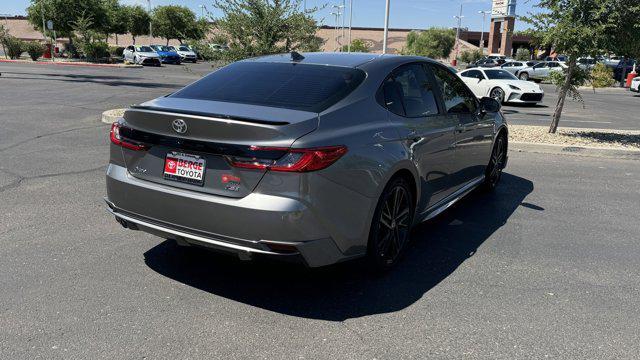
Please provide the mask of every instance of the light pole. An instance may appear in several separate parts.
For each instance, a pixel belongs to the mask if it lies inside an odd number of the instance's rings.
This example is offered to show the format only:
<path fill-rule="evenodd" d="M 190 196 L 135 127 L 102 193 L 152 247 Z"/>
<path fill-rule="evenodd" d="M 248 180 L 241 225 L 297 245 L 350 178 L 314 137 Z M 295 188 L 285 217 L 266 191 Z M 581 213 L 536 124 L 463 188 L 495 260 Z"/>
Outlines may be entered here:
<path fill-rule="evenodd" d="M 457 19 L 456 39 L 456 48 L 455 59 L 457 62 L 457 59 L 459 51 L 460 43 L 459 45 L 460 34 L 460 30 L 462 18 L 464 17 L 462 14 L 462 5 L 461 3 L 460 8 L 459 15 L 453 17 Z"/>
<path fill-rule="evenodd" d="M 342 27 L 341 38 L 341 42 L 343 42 L 345 38 L 345 17 L 344 15 L 346 12 L 345 0 L 342 0 L 342 14 L 343 12 L 342 21 Z M 342 47 L 341 50 L 342 52 Z"/>
<path fill-rule="evenodd" d="M 383 44 L 383 51 L 382 49 L 383 54 L 386 54 L 387 50 L 388 27 L 389 17 L 390 4 L 390 0 L 386 0 L 385 13 L 384 31 Z"/>
<path fill-rule="evenodd" d="M 350 18 L 349 23 L 348 42 L 348 52 L 351 52 L 351 44 L 352 40 L 351 37 L 353 10 L 353 0 L 350 0 L 350 12 L 349 10 Z"/>
<path fill-rule="evenodd" d="M 148 4 L 149 21 L 149 45 L 151 45 L 153 36 L 152 30 L 151 11 L 151 0 L 147 0 Z"/>
<path fill-rule="evenodd" d="M 338 51 L 342 51 L 341 46 L 342 48 L 342 43 L 344 35 L 344 28 L 342 28 L 342 34 L 341 36 L 339 31 L 340 27 L 340 18 L 343 14 L 344 5 L 333 5 L 332 7 L 337 10 L 335 11 L 336 19 L 336 23 L 335 27 L 336 31 L 336 41 L 339 45 L 338 46 Z M 343 19 L 343 24 L 344 22 L 344 17 Z M 340 39 L 339 41 L 337 40 Z"/>
<path fill-rule="evenodd" d="M 339 38 L 338 31 L 338 27 L 340 12 L 331 12 L 330 15 L 334 15 L 335 18 L 334 33 L 335 46 L 334 51 L 337 51 L 339 47 L 338 36 Z"/>
<path fill-rule="evenodd" d="M 491 11 L 481 11 L 483 10 L 477 12 L 480 14 L 482 14 L 482 19 L 483 17 L 482 24 L 482 28 L 480 42 L 480 46 L 481 54 L 484 55 L 484 27 L 486 19 L 486 15 L 491 13 Z"/>

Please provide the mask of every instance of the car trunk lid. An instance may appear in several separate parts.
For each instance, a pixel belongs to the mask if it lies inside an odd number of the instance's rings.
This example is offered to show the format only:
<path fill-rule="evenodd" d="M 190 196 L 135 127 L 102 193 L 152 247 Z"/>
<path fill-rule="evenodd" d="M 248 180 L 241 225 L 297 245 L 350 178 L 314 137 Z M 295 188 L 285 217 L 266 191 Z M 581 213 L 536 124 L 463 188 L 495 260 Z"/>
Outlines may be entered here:
<path fill-rule="evenodd" d="M 146 145 L 145 150 L 122 149 L 128 171 L 134 177 L 167 185 L 195 191 L 232 197 L 244 197 L 256 187 L 266 170 L 234 168 L 230 165 L 225 156 L 238 156 L 248 158 L 256 155 L 251 148 L 256 146 L 278 148 L 288 148 L 298 138 L 315 130 L 318 125 L 318 114 L 312 112 L 234 103 L 164 97 L 127 109 L 124 115 L 124 121 L 121 133 L 124 137 Z M 204 163 L 201 180 L 192 181 L 171 175 L 177 162 L 185 175 L 199 177 L 199 167 Z M 277 160 L 284 152 L 260 152 L 261 157 L 267 156 Z"/>

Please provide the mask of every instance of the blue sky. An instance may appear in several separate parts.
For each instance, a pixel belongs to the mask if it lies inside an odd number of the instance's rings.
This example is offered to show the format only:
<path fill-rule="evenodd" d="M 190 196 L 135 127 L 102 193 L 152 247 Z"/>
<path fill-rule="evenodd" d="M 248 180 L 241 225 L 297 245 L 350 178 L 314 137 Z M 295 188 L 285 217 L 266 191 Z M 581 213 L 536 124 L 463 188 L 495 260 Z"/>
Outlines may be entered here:
<path fill-rule="evenodd" d="M 462 26 L 475 30 L 480 30 L 482 23 L 482 16 L 478 14 L 478 10 L 491 10 L 491 0 L 391 0 L 390 21 L 390 27 L 399 28 L 427 28 L 432 26 L 447 27 L 455 26 L 454 16 L 458 13 L 461 3 L 463 7 L 463 19 Z M 385 0 L 353 0 L 353 26 L 383 27 L 384 22 L 384 12 Z M 326 25 L 334 25 L 331 5 L 341 4 L 343 0 L 307 0 L 307 7 L 320 6 L 327 3 L 328 6 L 316 14 L 316 18 Z M 212 2 L 207 0 L 151 0 L 152 6 L 171 4 L 178 4 L 188 6 L 199 15 L 201 11 L 200 5 L 205 5 L 208 9 L 213 10 Z M 14 15 L 25 14 L 25 9 L 31 1 L 28 0 L 1 0 L 0 5 L 0 14 L 8 13 Z M 518 0 L 517 14 L 522 15 L 534 10 L 533 6 L 538 0 Z M 138 3 L 146 5 L 146 0 L 119 0 L 123 3 L 132 4 Z M 516 21 L 516 30 L 524 28 L 524 24 Z M 488 19 L 484 29 L 488 32 Z M 349 0 L 345 0 L 348 8 Z"/>

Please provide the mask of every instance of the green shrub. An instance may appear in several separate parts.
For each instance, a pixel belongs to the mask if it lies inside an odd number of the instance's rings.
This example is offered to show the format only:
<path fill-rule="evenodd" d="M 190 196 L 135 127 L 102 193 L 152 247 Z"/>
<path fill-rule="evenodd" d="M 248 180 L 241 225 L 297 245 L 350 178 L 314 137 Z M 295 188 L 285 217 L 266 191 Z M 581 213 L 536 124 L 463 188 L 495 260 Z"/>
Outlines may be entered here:
<path fill-rule="evenodd" d="M 464 51 L 460 54 L 459 59 L 461 61 L 465 63 L 473 63 L 480 59 L 483 55 L 480 49 L 475 49 L 477 50 L 470 50 Z"/>
<path fill-rule="evenodd" d="M 515 59 L 519 61 L 526 61 L 531 59 L 531 54 L 529 50 L 525 48 L 518 48 L 515 55 Z"/>
<path fill-rule="evenodd" d="M 122 57 L 124 52 L 125 48 L 120 46 L 111 46 L 109 52 L 113 57 Z"/>
<path fill-rule="evenodd" d="M 590 76 L 590 80 L 592 87 L 597 88 L 609 87 L 613 85 L 615 81 L 613 77 L 613 72 L 611 68 L 607 66 L 602 63 L 596 63 L 591 72 Z"/>
<path fill-rule="evenodd" d="M 368 53 L 370 49 L 369 45 L 364 41 L 360 39 L 354 39 L 351 43 L 350 51 L 353 52 L 359 52 Z M 342 48 L 342 52 L 346 52 L 350 50 L 349 49 L 348 45 L 343 45 Z"/>
<path fill-rule="evenodd" d="M 221 60 L 223 57 L 223 51 L 217 51 L 211 48 L 209 43 L 204 41 L 199 41 L 191 40 L 185 43 L 185 44 L 191 47 L 198 55 L 202 60 L 208 61 L 212 61 Z"/>
<path fill-rule="evenodd" d="M 7 36 L 2 39 L 2 41 L 6 49 L 7 55 L 12 59 L 18 59 L 25 50 L 25 46 L 26 46 L 25 42 L 13 36 Z"/>
<path fill-rule="evenodd" d="M 33 61 L 35 61 L 44 53 L 45 49 L 46 49 L 44 45 L 37 41 L 31 41 L 25 43 L 25 49 Z"/>
<path fill-rule="evenodd" d="M 101 58 L 108 57 L 109 55 L 109 45 L 105 42 L 99 41 L 94 42 L 90 42 L 83 45 L 82 49 L 84 53 L 88 60 L 92 61 L 96 61 Z"/>

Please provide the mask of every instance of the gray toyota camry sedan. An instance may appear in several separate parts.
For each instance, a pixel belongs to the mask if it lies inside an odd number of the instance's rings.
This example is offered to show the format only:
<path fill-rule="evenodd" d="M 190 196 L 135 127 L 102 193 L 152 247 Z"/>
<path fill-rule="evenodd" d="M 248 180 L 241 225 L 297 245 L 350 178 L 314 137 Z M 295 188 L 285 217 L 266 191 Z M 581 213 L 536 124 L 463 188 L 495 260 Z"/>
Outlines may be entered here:
<path fill-rule="evenodd" d="M 507 162 L 507 127 L 498 103 L 489 98 L 477 99 L 462 81 L 446 67 L 427 58 L 389 55 L 332 53 L 293 53 L 261 57 L 232 63 L 171 94 L 131 107 L 111 128 L 110 160 L 106 175 L 108 209 L 125 228 L 145 231 L 187 246 L 203 246 L 238 254 L 241 259 L 264 256 L 300 261 L 313 268 L 365 256 L 374 268 L 385 269 L 395 264 L 407 247 L 412 226 L 439 214 L 475 188 L 494 189 Z"/>

